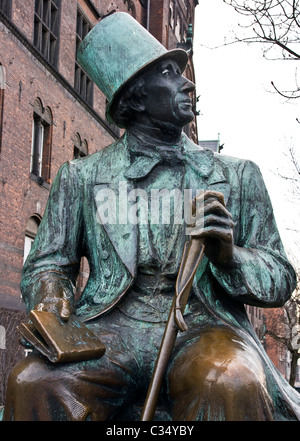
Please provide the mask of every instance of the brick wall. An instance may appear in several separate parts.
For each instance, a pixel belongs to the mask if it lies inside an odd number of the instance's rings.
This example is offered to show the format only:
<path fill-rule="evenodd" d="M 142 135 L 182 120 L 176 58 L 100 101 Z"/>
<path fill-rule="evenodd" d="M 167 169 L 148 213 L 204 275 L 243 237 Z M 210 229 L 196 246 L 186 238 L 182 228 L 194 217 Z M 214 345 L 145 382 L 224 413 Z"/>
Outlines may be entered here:
<path fill-rule="evenodd" d="M 33 9 L 34 1 L 27 2 L 15 1 L 11 21 L 21 32 L 20 36 L 0 21 L 0 62 L 5 69 L 6 83 L 4 94 L 2 142 L 0 156 L 0 226 L 1 230 L 0 249 L 0 325 L 5 331 L 5 347 L 0 347 L 0 406 L 4 401 L 7 378 L 10 370 L 16 362 L 24 356 L 24 349 L 19 343 L 18 325 L 26 316 L 24 305 L 20 297 L 20 282 L 23 263 L 25 230 L 28 219 L 34 214 L 39 214 L 42 218 L 50 190 L 30 178 L 30 167 L 32 142 L 33 106 L 36 98 L 40 98 L 44 107 L 50 107 L 53 118 L 50 185 L 62 163 L 73 158 L 74 138 L 77 133 L 87 141 L 90 154 L 111 143 L 116 138 L 101 123 L 101 117 L 105 121 L 105 99 L 101 92 L 95 88 L 94 110 L 100 115 L 98 119 L 70 93 L 74 84 L 75 35 L 77 11 L 73 1 L 64 1 L 61 19 L 61 29 L 60 34 L 61 42 L 58 67 L 58 76 L 53 75 L 47 66 L 28 47 L 26 39 L 32 44 L 33 32 Z M 65 81 L 71 86 L 66 88 Z"/>
<path fill-rule="evenodd" d="M 24 232 L 28 218 L 35 213 L 42 216 L 49 193 L 49 189 L 43 187 L 30 179 L 30 167 L 32 138 L 33 106 L 36 97 L 40 99 L 44 107 L 49 106 L 53 116 L 51 168 L 50 178 L 52 182 L 60 166 L 67 160 L 72 159 L 73 155 L 74 136 L 78 132 L 82 139 L 87 139 L 90 154 L 103 148 L 115 139 L 72 97 L 61 83 L 51 75 L 44 65 L 36 60 L 24 45 L 6 29 L 4 25 L 0 23 L 0 29 L 2 37 L 0 41 L 0 61 L 6 72 L 6 88 L 4 92 L 4 102 L 2 144 L 0 168 L 0 187 L 1 195 L 0 218 L 1 232 L 0 245 L 2 252 L 0 263 L 0 290 L 6 294 L 19 297 L 19 286 L 21 269 L 23 264 Z M 65 51 L 73 54 L 73 66 L 75 52 L 74 39 L 61 37 L 65 42 Z M 68 60 L 63 70 L 70 83 L 73 84 L 74 68 Z M 96 102 L 100 109 L 99 114 L 104 115 L 104 108 L 105 99 L 98 89 Z M 73 22 L 71 27 L 70 14 L 62 19 L 62 23 L 68 21 L 70 30 L 76 26 L 76 14 L 72 14 Z"/>

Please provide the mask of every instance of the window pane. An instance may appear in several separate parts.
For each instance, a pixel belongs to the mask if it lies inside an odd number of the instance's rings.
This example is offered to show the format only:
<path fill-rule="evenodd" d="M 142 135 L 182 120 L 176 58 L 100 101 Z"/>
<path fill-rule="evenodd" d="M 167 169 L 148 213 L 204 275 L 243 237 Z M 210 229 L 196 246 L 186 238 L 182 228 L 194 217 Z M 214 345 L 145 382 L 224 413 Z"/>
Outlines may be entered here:
<path fill-rule="evenodd" d="M 11 14 L 11 0 L 0 0 L 0 9 L 4 14 L 10 18 Z"/>
<path fill-rule="evenodd" d="M 90 25 L 86 22 L 84 22 L 82 32 L 82 38 L 81 36 L 82 40 L 83 40 L 90 30 L 91 29 Z"/>
<path fill-rule="evenodd" d="M 45 123 L 44 124 L 44 136 L 43 145 L 42 156 L 41 173 L 41 177 L 42 177 L 44 181 L 49 182 L 50 177 L 51 155 L 51 126 Z"/>
<path fill-rule="evenodd" d="M 43 3 L 43 14 L 42 18 L 45 25 L 46 24 L 48 28 L 50 24 L 50 15 L 49 6 L 50 8 L 49 0 L 44 0 Z"/>
<path fill-rule="evenodd" d="M 34 37 L 34 45 L 52 65 L 56 66 L 58 61 L 58 46 L 59 24 L 59 14 L 60 0 L 55 1 L 51 0 L 35 0 L 35 5 Z"/>
<path fill-rule="evenodd" d="M 79 66 L 77 62 L 75 62 L 75 67 L 74 88 L 88 104 L 93 105 L 93 83 L 90 79 L 86 74 L 84 70 Z M 92 26 L 88 21 L 83 15 L 79 9 L 77 12 L 76 41 L 76 53 L 77 55 L 78 48 L 81 42 L 90 30 L 91 30 Z"/>
<path fill-rule="evenodd" d="M 41 19 L 42 15 L 42 0 L 35 0 L 35 11 L 39 16 Z"/>
<path fill-rule="evenodd" d="M 48 31 L 45 27 L 43 27 L 42 32 L 42 52 L 45 58 L 47 58 L 50 62 L 50 35 Z"/>
<path fill-rule="evenodd" d="M 81 69 L 76 63 L 75 68 L 75 82 L 74 87 L 77 92 L 80 93 L 80 87 L 81 73 Z"/>
<path fill-rule="evenodd" d="M 56 58 L 57 52 L 56 50 L 57 40 L 50 36 L 50 60 L 51 64 L 56 65 L 58 60 Z"/>
<path fill-rule="evenodd" d="M 82 15 L 78 12 L 77 17 L 77 24 L 76 31 L 79 38 L 82 39 L 82 31 L 83 19 Z"/>
<path fill-rule="evenodd" d="M 42 40 L 41 36 L 42 26 L 40 21 L 36 19 L 35 18 L 34 33 L 34 45 L 38 48 L 36 49 L 41 50 L 41 44 Z"/>
<path fill-rule="evenodd" d="M 93 85 L 92 81 L 88 78 L 87 77 L 86 86 L 86 100 L 91 104 L 92 104 L 93 96 Z"/>
<path fill-rule="evenodd" d="M 41 176 L 42 151 L 44 135 L 44 128 L 42 122 L 39 118 L 34 118 L 33 127 L 33 134 L 32 149 L 31 168 L 31 172 L 37 176 Z"/>
<path fill-rule="evenodd" d="M 55 9 L 52 5 L 51 12 L 51 26 L 50 28 L 52 33 L 56 35 L 57 35 L 58 31 L 58 12 L 56 6 Z"/>
<path fill-rule="evenodd" d="M 31 249 L 32 245 L 34 241 L 34 239 L 30 237 L 26 236 L 25 235 L 24 247 L 24 251 L 23 262 L 25 263 L 26 260 L 28 256 Z"/>
<path fill-rule="evenodd" d="M 86 99 L 86 75 L 82 69 L 81 72 L 81 84 L 80 89 L 81 95 L 85 101 Z"/>
<path fill-rule="evenodd" d="M 27 258 L 30 251 L 35 238 L 39 228 L 40 220 L 35 216 L 33 216 L 29 218 L 29 219 L 26 226 L 25 236 L 24 247 L 24 252 L 23 261 L 25 262 L 26 258 Z"/>

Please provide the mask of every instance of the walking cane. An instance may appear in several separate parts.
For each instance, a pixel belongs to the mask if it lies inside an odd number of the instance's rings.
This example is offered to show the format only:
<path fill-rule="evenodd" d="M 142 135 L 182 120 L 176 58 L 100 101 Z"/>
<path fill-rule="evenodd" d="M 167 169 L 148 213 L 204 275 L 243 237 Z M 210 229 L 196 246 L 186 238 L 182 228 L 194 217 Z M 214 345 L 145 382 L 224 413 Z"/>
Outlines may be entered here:
<path fill-rule="evenodd" d="M 191 238 L 185 245 L 183 254 L 176 282 L 175 293 L 165 330 L 147 394 L 141 417 L 141 421 L 151 421 L 154 415 L 166 369 L 176 340 L 178 329 L 183 332 L 187 330 L 187 326 L 183 318 L 185 308 L 192 285 L 195 273 L 203 255 L 204 249 L 204 245 L 202 239 L 195 238 Z"/>

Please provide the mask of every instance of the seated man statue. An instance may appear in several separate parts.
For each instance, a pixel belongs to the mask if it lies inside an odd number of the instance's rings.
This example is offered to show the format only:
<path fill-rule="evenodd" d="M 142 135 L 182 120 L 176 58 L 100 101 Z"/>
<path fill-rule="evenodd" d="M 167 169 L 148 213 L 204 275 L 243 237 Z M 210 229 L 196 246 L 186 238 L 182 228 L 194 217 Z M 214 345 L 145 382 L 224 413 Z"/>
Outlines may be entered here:
<path fill-rule="evenodd" d="M 194 117 L 190 95 L 196 86 L 182 75 L 189 57 L 181 48 L 168 51 L 128 14 L 116 13 L 101 20 L 87 36 L 79 49 L 78 60 L 108 99 L 107 118 L 126 131 L 121 138 L 104 149 L 85 158 L 70 161 L 62 165 L 53 183 L 45 213 L 32 249 L 24 267 L 21 285 L 22 294 L 28 310 L 53 312 L 66 323 L 71 315 L 82 321 L 104 343 L 106 350 L 102 357 L 55 364 L 35 350 L 14 367 L 9 379 L 3 420 L 117 420 L 135 403 L 144 403 L 174 296 L 176 280 L 185 244 L 191 237 L 202 241 L 206 250 L 196 270 L 183 318 L 188 329 L 178 334 L 166 368 L 160 398 L 169 419 L 175 421 L 231 420 L 235 421 L 300 420 L 300 396 L 277 371 L 265 352 L 247 317 L 244 304 L 270 308 L 283 306 L 295 287 L 295 274 L 286 257 L 277 229 L 268 195 L 258 167 L 250 161 L 228 157 L 197 146 L 181 131 Z M 75 302 L 74 287 L 83 255 L 89 261 L 90 275 L 82 296 Z M 185 216 L 189 206 L 184 195 L 191 193 L 194 201 L 192 215 Z M 151 208 L 158 199 L 164 202 L 159 213 Z M 168 203 L 161 195 L 175 195 Z M 194 219 L 203 219 L 203 225 L 198 228 Z"/>

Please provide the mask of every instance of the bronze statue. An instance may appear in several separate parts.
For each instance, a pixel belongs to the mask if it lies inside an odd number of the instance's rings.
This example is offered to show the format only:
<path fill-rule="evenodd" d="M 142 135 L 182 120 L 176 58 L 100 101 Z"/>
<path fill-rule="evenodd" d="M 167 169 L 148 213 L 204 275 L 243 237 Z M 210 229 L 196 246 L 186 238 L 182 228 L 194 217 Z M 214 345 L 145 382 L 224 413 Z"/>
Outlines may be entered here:
<path fill-rule="evenodd" d="M 168 51 L 127 14 L 115 13 L 101 21 L 88 35 L 80 47 L 78 57 L 82 65 L 108 98 L 107 117 L 125 130 L 124 136 L 108 147 L 86 158 L 67 162 L 61 168 L 52 186 L 48 204 L 33 247 L 24 267 L 21 289 L 28 311 L 53 313 L 61 325 L 75 318 L 105 345 L 105 351 L 80 360 L 52 362 L 36 349 L 13 369 L 9 379 L 4 415 L 4 420 L 106 420 L 135 419 L 132 405 L 146 403 L 141 420 L 152 419 L 159 391 L 160 418 L 176 421 L 233 420 L 300 420 L 300 396 L 279 374 L 268 358 L 247 317 L 244 304 L 266 307 L 282 306 L 295 288 L 295 274 L 286 257 L 277 229 L 268 195 L 258 167 L 252 162 L 213 153 L 196 145 L 182 133 L 182 128 L 194 118 L 190 95 L 195 85 L 182 76 L 188 57 L 182 49 Z M 74 289 L 82 255 L 87 257 L 90 267 L 90 277 L 81 298 L 75 304 Z M 158 364 L 158 376 L 145 399 L 163 337 L 170 310 L 167 350 Z M 187 216 L 186 195 L 195 203 Z M 162 194 L 173 197 L 160 204 Z"/>

